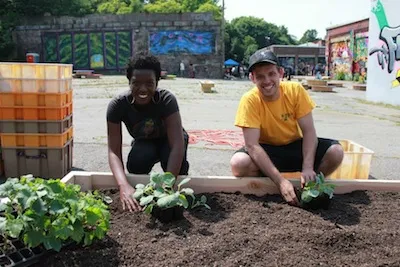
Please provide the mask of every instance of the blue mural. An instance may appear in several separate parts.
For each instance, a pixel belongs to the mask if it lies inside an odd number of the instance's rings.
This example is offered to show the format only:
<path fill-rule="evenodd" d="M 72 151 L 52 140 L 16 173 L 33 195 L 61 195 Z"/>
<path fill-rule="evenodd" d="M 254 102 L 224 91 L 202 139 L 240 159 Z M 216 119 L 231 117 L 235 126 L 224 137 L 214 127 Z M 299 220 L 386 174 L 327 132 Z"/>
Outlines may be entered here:
<path fill-rule="evenodd" d="M 180 53 L 197 54 L 209 54 L 213 53 L 214 49 L 214 36 L 213 32 L 184 31 L 158 31 L 150 34 L 150 52 L 157 55 L 168 54 Z"/>

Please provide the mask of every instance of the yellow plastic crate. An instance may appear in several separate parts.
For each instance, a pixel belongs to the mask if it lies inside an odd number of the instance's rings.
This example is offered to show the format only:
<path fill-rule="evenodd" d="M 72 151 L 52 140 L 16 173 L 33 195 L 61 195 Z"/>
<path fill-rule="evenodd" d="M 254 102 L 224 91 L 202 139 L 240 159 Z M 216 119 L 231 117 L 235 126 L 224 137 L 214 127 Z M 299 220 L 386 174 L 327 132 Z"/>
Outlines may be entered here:
<path fill-rule="evenodd" d="M 19 93 L 61 93 L 72 90 L 72 79 L 38 79 L 24 78 L 19 79 L 3 78 L 0 75 L 0 92 L 5 92 L 12 93 L 10 92 Z"/>
<path fill-rule="evenodd" d="M 72 72 L 73 64 L 60 64 L 38 63 L 27 63 L 5 62 L 0 62 L 0 78 L 5 79 L 51 79 L 55 80 L 66 79 L 72 79 Z"/>
<path fill-rule="evenodd" d="M 350 140 L 339 140 L 339 141 L 343 148 L 344 152 L 344 157 L 341 165 L 330 175 L 326 178 L 337 179 L 368 179 L 369 177 L 372 159 L 374 152 L 371 150 L 361 145 Z M 298 178 L 301 176 L 301 172 L 288 172 L 286 173 L 282 173 L 283 177 L 288 178 Z"/>
<path fill-rule="evenodd" d="M 0 92 L 0 106 L 30 106 L 30 107 L 34 106 L 41 107 L 39 106 L 48 107 L 61 107 L 72 103 L 72 98 L 73 94 L 72 90 L 62 93 L 6 93 Z"/>
<path fill-rule="evenodd" d="M 73 137 L 73 127 L 71 127 L 62 134 L 42 134 L 44 133 L 36 134 L 29 134 L 25 133 L 17 134 L 14 133 L 10 134 L 2 134 L 0 135 L 2 147 L 4 148 L 27 147 L 40 147 L 55 148 L 59 148 L 64 147 L 67 142 Z"/>
<path fill-rule="evenodd" d="M 32 107 L 18 106 L 20 107 L 10 106 L 12 107 L 2 106 L 0 109 L 0 120 L 62 120 L 73 113 L 73 104 L 71 103 L 61 107 Z"/>

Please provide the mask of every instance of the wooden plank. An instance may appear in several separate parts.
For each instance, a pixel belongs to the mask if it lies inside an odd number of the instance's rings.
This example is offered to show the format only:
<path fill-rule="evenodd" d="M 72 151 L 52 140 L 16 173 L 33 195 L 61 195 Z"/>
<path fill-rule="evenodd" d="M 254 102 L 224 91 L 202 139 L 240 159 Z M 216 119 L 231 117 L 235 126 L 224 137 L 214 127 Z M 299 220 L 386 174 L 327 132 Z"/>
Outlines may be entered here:
<path fill-rule="evenodd" d="M 267 194 L 278 194 L 279 192 L 275 184 L 268 178 L 251 177 L 239 178 L 231 176 L 188 176 L 193 179 L 186 185 L 199 193 L 215 193 L 219 192 L 232 193 L 239 192 L 245 194 L 253 194 L 259 196 Z M 396 192 L 400 192 L 400 180 L 348 180 L 326 179 L 326 181 L 336 185 L 335 194 L 343 194 L 361 190 L 375 191 Z M 61 180 L 68 183 L 74 181 L 82 186 L 82 190 L 89 190 L 118 188 L 112 173 L 102 172 L 72 172 Z M 149 175 L 135 175 L 127 174 L 128 182 L 132 185 L 139 183 L 146 184 L 149 180 Z M 300 187 L 300 179 L 288 179 L 295 187 Z M 187 176 L 180 176 L 178 182 L 182 179 Z"/>
<path fill-rule="evenodd" d="M 366 91 L 367 87 L 367 85 L 365 84 L 354 84 L 353 87 L 353 89 L 357 90 Z"/>
<path fill-rule="evenodd" d="M 329 86 L 322 86 L 316 85 L 312 85 L 312 91 L 315 92 L 334 92 L 333 89 L 333 87 Z"/>

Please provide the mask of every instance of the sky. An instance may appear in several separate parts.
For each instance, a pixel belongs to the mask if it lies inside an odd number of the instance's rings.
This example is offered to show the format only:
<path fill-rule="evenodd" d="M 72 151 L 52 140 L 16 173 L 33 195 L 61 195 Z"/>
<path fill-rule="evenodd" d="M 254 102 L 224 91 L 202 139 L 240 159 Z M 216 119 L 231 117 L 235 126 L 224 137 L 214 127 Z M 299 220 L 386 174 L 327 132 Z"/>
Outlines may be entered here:
<path fill-rule="evenodd" d="M 363 19 L 369 17 L 371 4 L 371 0 L 225 0 L 225 17 L 229 22 L 234 18 L 242 16 L 252 16 L 262 18 L 268 22 L 273 23 L 279 26 L 283 25 L 287 27 L 290 34 L 296 36 L 299 40 L 307 29 L 317 29 L 319 38 L 324 38 L 326 33 L 326 28 L 328 27 Z"/>

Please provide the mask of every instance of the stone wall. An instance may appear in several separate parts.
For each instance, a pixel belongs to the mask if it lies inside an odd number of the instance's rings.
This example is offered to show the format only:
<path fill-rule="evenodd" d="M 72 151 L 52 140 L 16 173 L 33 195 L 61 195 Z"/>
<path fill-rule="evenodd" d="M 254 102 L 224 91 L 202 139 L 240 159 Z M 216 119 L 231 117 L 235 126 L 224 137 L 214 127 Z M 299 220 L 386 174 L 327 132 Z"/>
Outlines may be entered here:
<path fill-rule="evenodd" d="M 83 17 L 47 17 L 22 19 L 20 25 L 16 27 L 14 34 L 14 38 L 17 44 L 17 52 L 19 57 L 23 58 L 26 53 L 39 53 L 42 61 L 44 52 L 42 41 L 44 34 L 52 32 L 65 33 L 100 31 L 114 31 L 127 30 L 132 32 L 132 55 L 138 52 L 149 50 L 149 33 L 160 31 L 212 31 L 214 34 L 215 46 L 211 54 L 200 54 L 178 53 L 163 55 L 157 55 L 161 62 L 163 69 L 171 73 L 179 74 L 179 64 L 182 60 L 186 66 L 187 71 L 190 63 L 194 65 L 196 74 L 196 78 L 223 78 L 224 49 L 221 34 L 221 21 L 216 21 L 211 13 L 192 13 L 170 14 L 152 14 L 140 13 L 138 14 L 112 15 L 90 15 Z"/>

